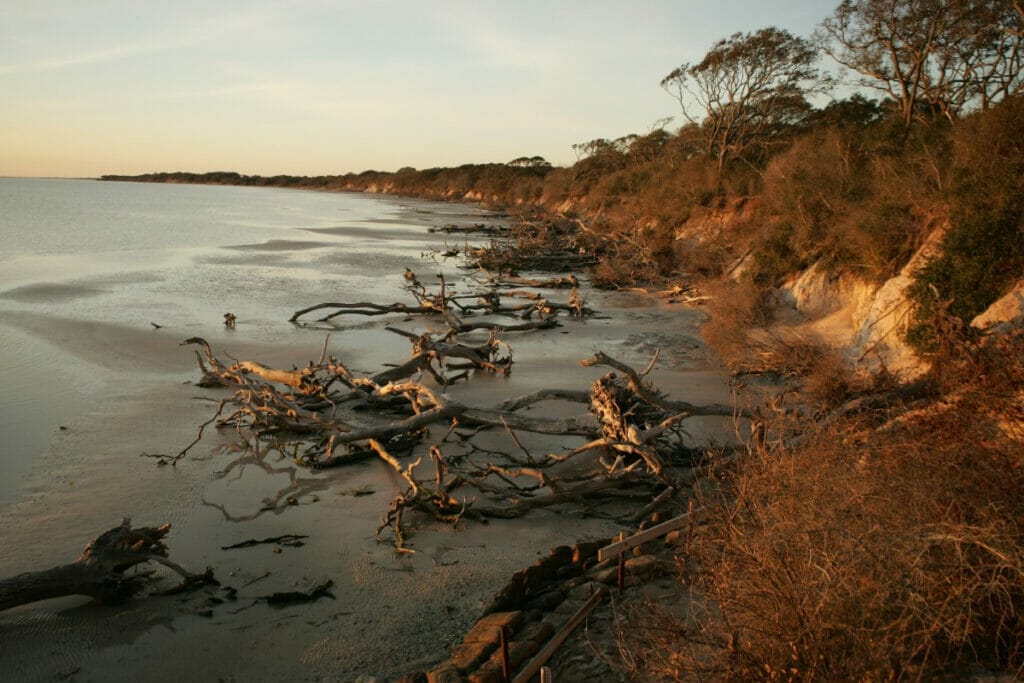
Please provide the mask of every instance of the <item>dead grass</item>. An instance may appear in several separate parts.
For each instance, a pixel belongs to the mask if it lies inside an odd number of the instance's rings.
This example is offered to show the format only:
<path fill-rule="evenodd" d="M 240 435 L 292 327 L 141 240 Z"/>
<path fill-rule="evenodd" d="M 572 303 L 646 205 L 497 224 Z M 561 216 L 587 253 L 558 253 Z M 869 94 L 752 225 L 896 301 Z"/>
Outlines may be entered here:
<path fill-rule="evenodd" d="M 711 510 L 711 521 L 690 538 L 686 561 L 693 571 L 687 580 L 703 599 L 693 601 L 686 619 L 655 608 L 626 621 L 622 634 L 636 677 L 645 680 L 910 680 L 959 677 L 973 671 L 1024 676 L 1024 445 L 1005 424 L 1019 424 L 1024 411 L 1018 399 L 1024 389 L 1024 336 L 1018 335 L 967 348 L 943 364 L 941 383 L 956 399 L 938 400 L 899 419 L 900 406 L 835 421 L 822 428 L 796 424 L 804 436 L 796 448 L 770 439 L 751 446 L 750 453 L 717 493 L 703 493 L 701 502 Z M 772 434 L 791 433 L 791 425 L 773 425 Z"/>
<path fill-rule="evenodd" d="M 771 321 L 771 312 L 766 292 L 751 280 L 743 278 L 739 281 L 721 280 L 706 283 L 705 289 L 710 301 L 705 305 L 710 319 L 700 329 L 705 340 L 719 355 L 727 366 L 734 371 L 750 366 L 751 344 L 748 329 L 764 329 Z"/>
<path fill-rule="evenodd" d="M 804 400 L 817 408 L 826 410 L 836 408 L 856 393 L 867 390 L 868 386 L 877 387 L 881 382 L 879 377 L 869 378 L 859 377 L 837 351 L 830 349 L 818 348 L 817 352 L 811 354 L 811 359 L 804 375 L 803 393 Z"/>

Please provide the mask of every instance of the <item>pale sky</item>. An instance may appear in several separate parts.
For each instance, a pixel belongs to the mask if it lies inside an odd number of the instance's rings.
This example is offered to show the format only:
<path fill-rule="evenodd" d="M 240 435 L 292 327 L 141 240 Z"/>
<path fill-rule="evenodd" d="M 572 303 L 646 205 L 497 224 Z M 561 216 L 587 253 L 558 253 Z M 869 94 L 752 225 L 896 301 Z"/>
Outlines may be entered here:
<path fill-rule="evenodd" d="M 807 37 L 839 0 L 507 0 L 223 1 L 219 0 L 0 0 L 0 176 L 91 176 L 177 170 L 309 175 L 509 161 L 515 157 L 540 155 L 559 165 L 573 162 L 572 143 L 649 131 L 657 119 L 677 115 L 679 106 L 657 84 L 679 63 L 699 59 L 716 39 L 773 25 Z"/>

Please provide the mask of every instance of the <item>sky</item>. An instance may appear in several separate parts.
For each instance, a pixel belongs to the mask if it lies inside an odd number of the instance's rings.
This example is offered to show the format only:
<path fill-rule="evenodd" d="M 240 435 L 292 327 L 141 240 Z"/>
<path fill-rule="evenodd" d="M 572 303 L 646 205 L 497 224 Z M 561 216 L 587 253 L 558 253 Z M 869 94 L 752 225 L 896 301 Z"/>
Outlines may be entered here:
<path fill-rule="evenodd" d="M 496 162 L 537 154 L 558 165 L 574 162 L 573 143 L 650 131 L 660 119 L 678 115 L 678 103 L 658 87 L 660 80 L 681 63 L 697 60 L 720 38 L 773 25 L 807 37 L 839 0 L 361 0 L 228 1 L 224 0 L 0 0 L 0 176 L 90 177 L 160 171 L 236 171 L 247 174 L 313 175 Z"/>

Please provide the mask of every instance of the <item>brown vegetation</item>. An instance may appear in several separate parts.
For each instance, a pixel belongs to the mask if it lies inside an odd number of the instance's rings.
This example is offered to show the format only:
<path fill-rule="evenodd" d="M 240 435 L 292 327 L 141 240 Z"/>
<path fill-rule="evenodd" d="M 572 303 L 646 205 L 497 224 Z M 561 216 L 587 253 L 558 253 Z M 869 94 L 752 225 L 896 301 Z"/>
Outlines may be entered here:
<path fill-rule="evenodd" d="M 625 629 L 626 637 L 640 640 L 639 677 L 678 680 L 706 679 L 869 680 L 931 677 L 943 672 L 959 677 L 973 670 L 1024 673 L 1024 508 L 1019 492 L 1024 489 L 1024 436 L 1020 398 L 1024 389 L 1024 337 L 1017 335 L 969 348 L 946 360 L 941 383 L 958 388 L 952 396 L 923 403 L 908 411 L 898 404 L 819 426 L 774 423 L 769 438 L 755 444 L 722 488 L 703 492 L 701 501 L 714 519 L 691 537 L 685 549 L 683 577 L 696 598 L 684 619 L 661 610 L 658 616 L 637 613 Z M 798 446 L 788 445 L 786 436 L 794 426 L 805 432 Z"/>
<path fill-rule="evenodd" d="M 712 302 L 704 337 L 737 372 L 776 371 L 787 382 L 757 425 L 745 456 L 706 481 L 699 495 L 708 520 L 689 534 L 678 558 L 690 598 L 685 616 L 646 608 L 627 621 L 622 635 L 628 666 L 639 679 L 916 679 L 989 670 L 1024 675 L 1024 413 L 1024 339 L 1020 335 L 975 341 L 966 324 L 1018 281 L 1024 268 L 1024 84 L 1021 77 L 1024 25 L 1019 3 L 972 0 L 935 6 L 901 0 L 842 0 L 815 40 L 884 97 L 876 102 L 857 95 L 812 111 L 806 100 L 816 76 L 805 41 L 771 29 L 718 42 L 698 65 L 685 64 L 666 78 L 667 86 L 701 84 L 706 112 L 673 133 L 660 126 L 645 134 L 582 142 L 574 166 L 558 169 L 533 156 L 507 163 L 310 178 L 161 174 L 142 180 L 232 183 L 398 193 L 441 199 L 472 199 L 524 213 L 522 224 L 470 256 L 490 277 L 502 278 L 520 269 L 589 270 L 595 284 L 621 287 L 671 283 L 681 292 L 697 280 Z M 907 339 L 936 360 L 929 384 L 907 389 L 888 376 L 856 377 L 838 356 L 772 327 L 771 290 L 811 264 L 880 282 L 898 273 L 939 224 L 949 224 L 937 254 L 913 275 L 914 321 Z M 303 446 L 311 461 L 329 461 L 340 443 L 363 441 L 361 450 L 387 460 L 409 484 L 387 517 L 401 544 L 401 511 L 408 507 L 458 519 L 468 509 L 450 494 L 465 484 L 498 499 L 523 494 L 491 470 L 452 469 L 438 456 L 436 483 L 422 482 L 390 457 L 383 437 L 418 429 L 433 416 L 480 425 L 512 412 L 455 406 L 392 373 L 357 379 L 329 358 L 304 370 L 298 386 L 314 393 L 323 381 L 347 386 L 347 396 L 312 396 L 332 406 L 342 400 L 404 411 L 396 432 L 364 433 L 321 420 Z M 659 407 L 620 380 L 587 393 L 603 431 L 594 438 L 657 480 L 673 445 L 642 439 L 677 412 Z M 270 407 L 291 419 L 295 398 L 265 389 L 250 368 L 219 366 L 214 374 L 233 389 L 235 416 L 261 429 L 297 426 L 265 424 Z M 467 359 L 478 368 L 501 369 L 496 346 L 462 348 L 455 338 L 418 337 L 404 370 L 430 372 L 443 385 L 445 356 Z M 730 100 L 728 94 L 749 92 L 756 70 L 729 70 L 775 38 L 780 78 L 752 91 L 752 110 Z M 457 336 L 462 305 L 440 292 L 402 311 L 444 316 Z M 730 137 L 728 124 L 747 115 L 766 133 L 753 139 Z M 751 215 L 715 232 L 706 228 L 712 218 L 741 208 Z M 519 310 L 549 321 L 558 310 L 531 302 Z M 346 304 L 326 304 L 338 314 L 353 314 Z M 624 429 L 615 416 L 644 420 Z M 498 294 L 481 306 L 502 311 Z M 362 314 L 388 312 L 360 303 Z M 505 463 L 529 480 L 522 463 Z M 254 395 L 284 403 L 253 404 Z"/>

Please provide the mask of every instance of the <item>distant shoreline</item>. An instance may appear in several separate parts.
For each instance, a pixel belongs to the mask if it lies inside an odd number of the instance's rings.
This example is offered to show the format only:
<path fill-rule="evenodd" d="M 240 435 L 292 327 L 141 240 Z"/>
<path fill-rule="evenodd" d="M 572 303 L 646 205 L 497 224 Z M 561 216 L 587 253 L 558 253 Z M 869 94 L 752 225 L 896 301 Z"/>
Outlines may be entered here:
<path fill-rule="evenodd" d="M 419 170 L 409 167 L 392 172 L 370 170 L 339 175 L 296 176 L 283 174 L 274 176 L 248 175 L 227 171 L 201 173 L 185 172 L 158 172 L 135 175 L 105 174 L 96 179 L 102 181 L 284 188 L 400 195 L 442 201 L 480 202 L 490 206 L 519 206 L 539 208 L 543 205 L 543 185 L 549 173 L 556 169 L 539 157 L 522 162 L 476 164 Z"/>

